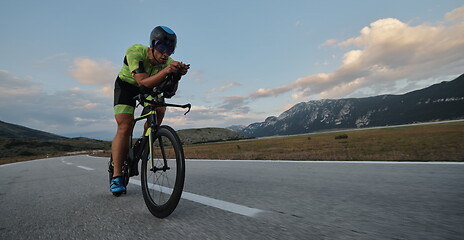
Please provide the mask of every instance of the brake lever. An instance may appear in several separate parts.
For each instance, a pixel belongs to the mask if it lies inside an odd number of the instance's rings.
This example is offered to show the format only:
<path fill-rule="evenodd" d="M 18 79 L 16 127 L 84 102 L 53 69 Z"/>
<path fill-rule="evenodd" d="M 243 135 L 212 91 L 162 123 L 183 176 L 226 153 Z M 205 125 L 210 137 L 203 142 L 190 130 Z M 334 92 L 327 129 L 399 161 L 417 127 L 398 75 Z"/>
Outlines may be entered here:
<path fill-rule="evenodd" d="M 191 108 L 191 104 L 187 104 L 183 106 L 188 107 L 188 111 L 183 114 L 186 115 L 190 112 Z"/>

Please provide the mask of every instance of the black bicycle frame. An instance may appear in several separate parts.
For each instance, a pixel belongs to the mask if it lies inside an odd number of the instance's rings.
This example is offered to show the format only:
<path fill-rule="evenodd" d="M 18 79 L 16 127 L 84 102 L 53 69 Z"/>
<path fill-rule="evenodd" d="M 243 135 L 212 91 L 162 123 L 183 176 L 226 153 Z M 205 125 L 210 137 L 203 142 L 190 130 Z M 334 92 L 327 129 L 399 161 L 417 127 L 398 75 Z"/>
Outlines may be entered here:
<path fill-rule="evenodd" d="M 150 136 L 154 137 L 157 130 L 159 126 L 157 121 L 156 114 L 156 107 L 173 107 L 188 108 L 188 111 L 183 114 L 185 115 L 189 112 L 191 108 L 191 104 L 180 105 L 176 104 L 172 104 L 161 102 L 154 100 L 141 99 L 139 95 L 137 99 L 141 103 L 148 103 L 148 112 L 141 116 L 134 119 L 130 140 L 130 151 L 132 152 L 131 161 L 137 160 L 136 155 L 139 159 L 142 155 L 143 151 L 145 148 Z M 137 148 L 138 152 L 135 153 L 131 150 L 133 145 L 133 130 L 137 122 L 144 119 L 148 119 L 149 125 L 143 136 L 138 149 Z M 164 150 L 164 146 L 161 138 L 159 138 L 159 142 L 164 164 L 163 168 L 153 168 L 153 166 L 150 166 L 153 171 L 162 170 L 164 171 L 169 170 L 166 154 Z M 151 131 L 150 135 L 148 134 L 147 130 Z"/>

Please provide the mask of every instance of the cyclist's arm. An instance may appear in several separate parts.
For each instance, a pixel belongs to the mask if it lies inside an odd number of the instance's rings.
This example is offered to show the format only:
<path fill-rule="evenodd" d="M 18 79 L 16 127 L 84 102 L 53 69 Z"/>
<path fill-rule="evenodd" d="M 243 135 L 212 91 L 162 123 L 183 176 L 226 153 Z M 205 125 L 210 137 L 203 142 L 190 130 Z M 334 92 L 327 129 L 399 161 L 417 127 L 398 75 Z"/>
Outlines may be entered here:
<path fill-rule="evenodd" d="M 180 65 L 180 62 L 172 61 L 167 67 L 160 71 L 156 74 L 152 76 L 148 76 L 148 74 L 144 72 L 138 73 L 133 73 L 134 78 L 141 87 L 142 85 L 146 87 L 151 88 L 155 87 L 162 83 L 162 82 L 166 77 L 168 74 L 172 73 L 177 72 Z"/>
<path fill-rule="evenodd" d="M 166 69 L 161 70 L 161 71 L 154 75 L 149 77 L 147 73 L 137 73 L 133 74 L 134 79 L 136 80 L 139 86 L 144 86 L 148 88 L 152 88 L 157 86 L 162 83 L 162 82 L 166 77 L 168 75 L 167 71 L 164 70 Z"/>

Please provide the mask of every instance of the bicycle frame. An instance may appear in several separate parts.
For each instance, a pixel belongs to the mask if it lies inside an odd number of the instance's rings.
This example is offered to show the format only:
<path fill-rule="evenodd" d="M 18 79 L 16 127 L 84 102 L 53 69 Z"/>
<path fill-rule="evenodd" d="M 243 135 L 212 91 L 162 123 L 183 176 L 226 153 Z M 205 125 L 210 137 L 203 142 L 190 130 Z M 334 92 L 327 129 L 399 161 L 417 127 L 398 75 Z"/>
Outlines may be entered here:
<path fill-rule="evenodd" d="M 131 134 L 130 141 L 130 149 L 132 149 L 133 143 L 133 131 L 137 122 L 141 120 L 147 119 L 149 125 L 145 132 L 141 142 L 137 153 L 132 152 L 132 161 L 139 159 L 134 159 L 136 155 L 140 159 L 143 150 L 148 142 L 152 143 L 154 139 L 153 138 L 159 126 L 157 121 L 156 114 L 156 107 L 173 107 L 188 108 L 188 111 L 183 115 L 185 115 L 190 111 L 191 105 L 189 104 L 182 105 L 174 104 L 170 104 L 158 101 L 157 95 L 154 100 L 142 99 L 139 95 L 137 100 L 140 102 L 139 105 L 143 103 L 148 103 L 148 113 L 143 114 L 139 117 L 134 118 L 134 121 Z M 164 166 L 162 169 L 154 168 L 153 162 L 153 158 L 154 154 L 153 144 L 149 144 L 149 165 L 154 171 L 161 170 L 165 171 L 169 169 L 167 162 L 166 155 L 163 148 L 162 154 L 163 156 Z M 160 144 L 163 144 L 160 138 Z"/>

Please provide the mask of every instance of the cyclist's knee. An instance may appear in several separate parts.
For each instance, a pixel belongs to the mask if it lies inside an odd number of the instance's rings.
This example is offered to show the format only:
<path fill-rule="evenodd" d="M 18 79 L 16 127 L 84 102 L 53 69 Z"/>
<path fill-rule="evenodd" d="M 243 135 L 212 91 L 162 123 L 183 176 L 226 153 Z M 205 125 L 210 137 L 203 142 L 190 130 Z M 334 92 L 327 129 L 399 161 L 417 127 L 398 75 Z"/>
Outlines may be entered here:
<path fill-rule="evenodd" d="M 130 134 L 130 133 L 132 129 L 132 125 L 130 124 L 119 124 L 118 127 L 117 131 L 120 133 L 128 135 L 126 134 Z"/>
<path fill-rule="evenodd" d="M 117 114 L 116 118 L 117 124 L 118 125 L 117 130 L 120 133 L 124 134 L 128 134 L 131 132 L 133 125 L 133 117 L 132 115 L 126 116 L 118 116 Z"/>

